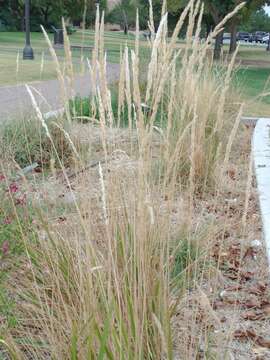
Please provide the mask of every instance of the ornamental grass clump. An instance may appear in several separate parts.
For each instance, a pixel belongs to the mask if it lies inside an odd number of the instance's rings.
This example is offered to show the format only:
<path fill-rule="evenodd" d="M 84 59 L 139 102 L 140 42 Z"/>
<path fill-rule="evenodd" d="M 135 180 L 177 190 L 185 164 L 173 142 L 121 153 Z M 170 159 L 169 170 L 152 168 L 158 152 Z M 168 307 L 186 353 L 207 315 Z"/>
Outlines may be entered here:
<path fill-rule="evenodd" d="M 1 345 L 21 359 L 152 359 L 175 359 L 172 320 L 179 302 L 185 296 L 186 286 L 190 289 L 198 284 L 207 267 L 201 268 L 210 254 L 198 248 L 208 249 L 217 229 L 213 221 L 205 220 L 206 236 L 199 235 L 194 206 L 196 197 L 211 189 L 218 192 L 230 153 L 233 140 L 241 114 L 241 107 L 234 105 L 235 111 L 227 111 L 233 61 L 218 79 L 213 72 L 213 64 L 209 56 L 211 42 L 225 24 L 243 5 L 238 6 L 209 36 L 205 43 L 200 42 L 201 23 L 204 9 L 200 1 L 191 0 L 181 15 L 171 38 L 167 34 L 167 16 L 164 5 L 161 21 L 156 34 L 150 0 L 150 28 L 152 35 L 149 41 L 150 60 L 146 71 L 140 65 L 139 26 L 138 19 L 134 52 L 127 48 L 122 51 L 119 73 L 117 112 L 112 107 L 112 95 L 106 79 L 106 58 L 104 50 L 104 17 L 97 9 L 95 43 L 89 68 L 92 81 L 91 116 L 96 118 L 92 129 L 99 129 L 102 146 L 102 157 L 97 167 L 85 170 L 75 184 L 69 177 L 62 162 L 62 168 L 67 187 L 71 193 L 77 193 L 76 209 L 61 226 L 52 222 L 42 208 L 36 209 L 38 227 L 43 235 L 35 245 L 28 244 L 29 254 L 23 276 L 16 278 L 16 285 L 12 290 L 17 293 L 19 310 L 22 314 L 17 331 L 20 341 L 16 341 L 16 333 L 5 337 Z M 127 118 L 126 141 L 117 142 L 117 132 L 120 128 L 123 110 Z M 185 48 L 178 48 L 177 38 L 186 20 L 188 23 Z M 71 121 L 70 101 L 66 106 L 66 122 Z M 146 84 L 140 85 L 141 71 L 146 75 Z M 158 171 L 153 175 L 153 161 L 157 163 Z M 185 237 L 174 240 L 185 228 Z M 65 77 L 58 66 L 60 82 Z M 189 348 L 191 341 L 183 343 L 183 349 Z M 196 355 L 196 345 L 188 352 Z M 72 72 L 69 66 L 70 83 L 72 87 Z"/>
<path fill-rule="evenodd" d="M 50 132 L 51 140 L 47 135 L 46 131 L 37 118 L 33 114 L 28 117 L 21 119 L 21 118 L 16 121 L 8 121 L 1 125 L 0 130 L 0 149 L 2 149 L 2 157 L 15 162 L 19 167 L 23 168 L 37 162 L 41 167 L 49 167 L 51 160 L 56 159 L 55 163 L 59 168 L 60 164 L 57 158 L 59 157 L 64 165 L 68 167 L 74 162 L 74 152 L 69 140 L 66 137 L 63 128 L 52 120 L 46 121 Z"/>

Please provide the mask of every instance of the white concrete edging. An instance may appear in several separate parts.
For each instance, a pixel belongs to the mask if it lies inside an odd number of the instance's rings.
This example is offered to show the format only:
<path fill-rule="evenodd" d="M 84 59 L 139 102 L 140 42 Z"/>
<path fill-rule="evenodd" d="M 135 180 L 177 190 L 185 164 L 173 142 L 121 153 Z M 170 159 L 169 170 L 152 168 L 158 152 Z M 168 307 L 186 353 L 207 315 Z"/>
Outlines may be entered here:
<path fill-rule="evenodd" d="M 257 185 L 260 207 L 262 221 L 263 227 L 264 238 L 268 260 L 269 265 L 270 263 L 270 118 L 258 118 L 253 136 L 252 145 L 252 150 L 254 162 L 255 171 L 257 180 Z"/>
<path fill-rule="evenodd" d="M 50 111 L 46 113 L 43 114 L 43 118 L 46 120 L 47 120 L 53 117 L 57 118 L 59 116 L 63 115 L 65 110 L 63 109 L 65 108 L 61 108 L 53 111 Z"/>

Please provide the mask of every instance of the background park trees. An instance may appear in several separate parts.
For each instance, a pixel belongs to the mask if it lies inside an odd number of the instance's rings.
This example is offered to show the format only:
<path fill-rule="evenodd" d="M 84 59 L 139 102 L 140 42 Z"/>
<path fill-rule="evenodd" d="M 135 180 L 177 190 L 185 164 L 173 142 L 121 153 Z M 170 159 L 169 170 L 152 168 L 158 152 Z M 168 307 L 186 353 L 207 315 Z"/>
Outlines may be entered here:
<path fill-rule="evenodd" d="M 244 28 L 252 27 L 248 25 L 252 20 L 253 25 L 253 31 L 259 30 L 263 31 L 264 30 L 270 32 L 270 19 L 263 9 L 265 5 L 270 3 L 270 1 L 262 0 L 246 0 L 246 3 L 239 13 L 234 16 L 227 25 L 227 29 L 231 34 L 230 52 L 232 53 L 236 48 L 236 35 L 238 31 Z M 213 27 L 220 23 L 221 20 L 238 5 L 243 1 L 241 0 L 202 0 L 204 4 L 205 8 L 204 22 L 208 31 L 211 26 Z M 176 13 L 181 12 L 189 0 L 168 0 L 168 10 Z M 216 38 L 215 44 L 214 55 L 215 59 L 219 59 L 223 40 L 223 34 L 222 30 Z M 263 29 L 259 26 L 263 23 Z M 256 21 L 258 22 L 256 26 Z"/>
<path fill-rule="evenodd" d="M 85 7 L 86 5 L 86 21 L 89 26 L 93 22 L 95 15 L 96 1 L 94 0 L 31 0 L 31 25 L 32 31 L 39 31 L 41 23 L 46 29 L 52 25 L 56 26 L 60 25 L 62 16 L 68 19 L 72 22 L 78 23 L 82 20 Z M 24 0 L 0 0 L 0 20 L 3 29 L 14 31 L 17 30 L 23 30 L 24 26 Z M 106 9 L 107 0 L 99 1 L 101 9 Z"/>
<path fill-rule="evenodd" d="M 74 24 L 79 25 L 85 12 L 86 26 L 93 24 L 95 15 L 96 0 L 31 0 L 31 29 L 39 32 L 41 23 L 45 28 L 50 28 L 51 25 L 58 26 L 63 16 Z M 246 0 L 246 4 L 239 13 L 234 16 L 227 25 L 226 31 L 231 33 L 230 53 L 236 50 L 236 35 L 238 30 L 244 30 L 252 32 L 257 30 L 270 32 L 270 19 L 264 10 L 265 3 L 270 4 L 270 0 Z M 126 33 L 130 27 L 135 27 L 136 15 L 136 10 L 139 10 L 141 29 L 147 29 L 148 7 L 148 0 L 119 0 L 115 7 L 108 9 L 107 4 L 107 0 L 99 0 L 101 9 L 106 9 L 106 20 L 110 22 L 119 24 Z M 204 4 L 204 15 L 203 28 L 204 36 L 224 18 L 224 16 L 234 9 L 242 0 L 201 0 Z M 24 0 L 0 0 L 0 28 L 10 30 L 23 30 L 24 26 Z M 172 29 L 176 21 L 189 0 L 167 0 L 169 25 Z M 221 31 L 216 38 L 215 42 L 214 55 L 215 59 L 219 59 L 220 55 L 223 38 L 223 32 Z M 152 0 L 154 17 L 155 22 L 158 23 L 160 18 L 162 2 L 161 0 Z"/>

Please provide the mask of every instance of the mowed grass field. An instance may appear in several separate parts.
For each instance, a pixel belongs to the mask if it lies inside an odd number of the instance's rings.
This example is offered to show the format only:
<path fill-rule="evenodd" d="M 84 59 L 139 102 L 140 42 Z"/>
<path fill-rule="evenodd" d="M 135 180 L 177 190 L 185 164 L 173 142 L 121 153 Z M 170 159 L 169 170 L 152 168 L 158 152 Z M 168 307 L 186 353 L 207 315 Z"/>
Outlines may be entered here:
<path fill-rule="evenodd" d="M 24 33 L 14 32 L 0 32 L 0 86 L 12 85 L 20 83 L 30 82 L 55 78 L 56 74 L 55 65 L 51 59 L 47 44 L 42 33 L 31 33 L 31 39 L 32 46 L 35 52 L 35 61 L 22 61 L 22 54 L 25 38 Z M 270 113 L 270 95 L 267 94 L 270 90 L 268 79 L 270 75 L 270 53 L 265 50 L 266 47 L 246 45 L 245 44 L 240 46 L 237 58 L 239 64 L 234 77 L 234 83 L 237 89 L 241 91 L 242 97 L 247 101 L 246 110 L 247 114 L 256 114 L 265 116 Z M 86 49 L 73 49 L 72 53 L 75 72 L 79 73 L 85 71 L 87 64 L 86 60 L 91 58 L 91 48 L 94 44 L 94 31 L 90 30 L 78 31 L 70 36 L 70 41 L 72 45 L 79 45 L 86 46 Z M 134 34 L 130 32 L 127 36 L 122 32 L 110 32 L 106 31 L 104 38 L 104 46 L 107 53 L 107 61 L 114 63 L 119 63 L 120 53 L 127 45 L 129 49 L 134 49 Z M 141 36 L 140 43 L 141 60 L 148 58 L 149 52 L 149 43 Z M 64 66 L 64 49 L 57 49 L 56 51 L 62 65 Z M 224 56 L 226 56 L 228 51 L 228 46 L 224 45 Z M 176 47 L 181 47 L 186 46 L 180 41 Z M 53 42 L 53 34 L 49 33 L 50 40 Z M 263 92 L 265 96 L 260 96 Z"/>
<path fill-rule="evenodd" d="M 0 86 L 11 85 L 19 83 L 30 82 L 40 80 L 51 79 L 56 77 L 55 65 L 52 61 L 47 44 L 42 33 L 31 33 L 31 42 L 35 55 L 34 61 L 22 61 L 22 54 L 25 38 L 24 33 L 12 32 L 0 32 Z M 78 31 L 70 36 L 70 41 L 72 45 L 76 45 L 85 46 L 85 49 L 73 49 L 72 53 L 75 72 L 83 71 L 86 68 L 87 58 L 91 59 L 91 48 L 94 44 L 94 31 Z M 134 50 L 134 34 L 125 35 L 122 33 L 110 32 L 106 32 L 104 39 L 104 46 L 107 53 L 107 61 L 113 63 L 119 63 L 120 51 L 126 46 Z M 148 43 L 142 38 L 141 45 L 141 49 L 142 57 L 145 57 L 148 50 Z M 61 63 L 64 63 L 64 49 L 57 49 L 56 52 Z M 53 34 L 48 35 L 53 43 Z"/>
<path fill-rule="evenodd" d="M 253 116 L 259 116 L 270 117 L 270 65 L 269 63 L 269 68 L 265 68 L 243 67 L 236 70 L 234 77 L 234 82 L 236 89 L 240 91 L 241 97 L 245 102 L 245 106 L 244 111 L 246 115 Z"/>

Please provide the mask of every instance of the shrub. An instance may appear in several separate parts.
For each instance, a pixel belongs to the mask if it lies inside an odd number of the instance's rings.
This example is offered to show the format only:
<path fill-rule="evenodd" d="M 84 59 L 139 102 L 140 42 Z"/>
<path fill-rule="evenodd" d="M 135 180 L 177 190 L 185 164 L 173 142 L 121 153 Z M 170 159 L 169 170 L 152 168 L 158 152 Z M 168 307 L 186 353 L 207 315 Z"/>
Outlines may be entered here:
<path fill-rule="evenodd" d="M 70 106 L 72 118 L 82 123 L 87 123 L 91 122 L 93 118 L 99 121 L 100 119 L 100 113 L 98 104 L 95 97 L 86 97 L 82 98 L 78 96 L 75 99 L 70 101 Z M 128 121 L 127 106 L 125 106 L 120 115 L 120 120 L 118 117 L 118 97 L 115 91 L 111 95 L 111 106 L 114 119 L 114 126 L 118 125 L 118 120 L 120 126 L 124 127 L 128 126 Z M 134 124 L 134 118 L 133 121 Z"/>
<path fill-rule="evenodd" d="M 0 208 L 0 256 L 4 256 L 10 253 L 15 254 L 13 253 L 19 254 L 23 249 L 23 237 L 32 233 L 32 212 L 27 193 L 21 183 L 13 179 L 9 179 L 4 175 L 0 173 L 0 195 L 1 199 Z"/>
<path fill-rule="evenodd" d="M 29 118 L 6 122 L 0 127 L 0 142 L 1 154 L 7 158 L 12 159 L 22 168 L 36 162 L 45 167 L 49 166 L 51 158 L 59 159 L 64 165 L 69 166 L 73 160 L 73 152 L 69 142 L 66 137 L 62 129 L 54 125 L 54 122 L 48 122 L 48 126 L 54 146 L 53 148 L 52 142 L 48 137 L 44 129 L 36 119 L 30 116 Z M 59 160 L 54 163 L 59 166 Z M 56 151 L 58 155 L 56 157 Z"/>

